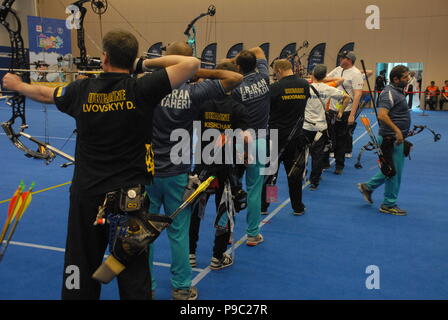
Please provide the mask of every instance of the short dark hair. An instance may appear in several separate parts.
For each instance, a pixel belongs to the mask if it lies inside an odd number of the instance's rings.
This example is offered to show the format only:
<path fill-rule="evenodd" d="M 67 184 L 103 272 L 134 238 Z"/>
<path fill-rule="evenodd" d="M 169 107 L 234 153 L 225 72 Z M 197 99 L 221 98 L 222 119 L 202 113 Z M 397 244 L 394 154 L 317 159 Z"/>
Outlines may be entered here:
<path fill-rule="evenodd" d="M 102 43 L 103 49 L 109 57 L 111 66 L 124 69 L 131 69 L 136 58 L 138 53 L 138 42 L 134 35 L 126 30 L 117 29 L 108 32 L 103 38 Z"/>
<path fill-rule="evenodd" d="M 327 68 L 326 66 L 322 64 L 317 64 L 319 65 L 316 65 L 313 71 L 313 76 L 319 81 L 323 80 L 326 76 L 327 72 Z"/>
<path fill-rule="evenodd" d="M 239 67 L 240 66 L 242 72 L 244 73 L 248 73 L 254 71 L 256 67 L 256 57 L 254 53 L 250 51 L 246 50 L 244 50 L 240 52 L 241 53 L 237 56 L 236 63 Z"/>
<path fill-rule="evenodd" d="M 390 82 L 393 83 L 394 81 L 392 80 L 396 77 L 399 79 L 401 79 L 403 75 L 407 72 L 409 72 L 409 68 L 403 65 L 396 65 L 391 71 L 389 75 Z"/>
<path fill-rule="evenodd" d="M 229 71 L 238 72 L 236 65 L 230 62 L 223 62 L 216 65 L 216 69 L 221 70 L 227 70 Z"/>

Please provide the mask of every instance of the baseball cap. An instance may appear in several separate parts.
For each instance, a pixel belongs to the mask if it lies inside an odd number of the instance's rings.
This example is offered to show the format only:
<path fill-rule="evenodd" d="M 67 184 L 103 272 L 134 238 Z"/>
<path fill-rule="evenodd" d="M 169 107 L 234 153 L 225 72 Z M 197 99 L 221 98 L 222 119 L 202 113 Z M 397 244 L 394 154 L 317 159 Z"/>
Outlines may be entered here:
<path fill-rule="evenodd" d="M 350 60 L 354 63 L 355 63 L 356 59 L 356 54 L 355 56 L 354 52 L 350 51 L 343 51 L 340 56 L 342 58 L 346 58 Z"/>

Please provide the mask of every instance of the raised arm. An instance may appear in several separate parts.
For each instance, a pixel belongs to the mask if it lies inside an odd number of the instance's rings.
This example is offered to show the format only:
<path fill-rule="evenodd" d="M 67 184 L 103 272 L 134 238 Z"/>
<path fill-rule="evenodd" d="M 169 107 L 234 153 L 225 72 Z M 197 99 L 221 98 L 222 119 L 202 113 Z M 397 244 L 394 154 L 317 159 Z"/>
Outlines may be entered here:
<path fill-rule="evenodd" d="M 183 83 L 192 78 L 193 76 L 198 70 L 200 66 L 200 60 L 194 57 L 187 56 L 173 55 L 169 55 L 160 58 L 150 59 L 145 59 L 143 62 L 143 66 L 146 68 L 166 68 L 167 73 L 170 80 L 171 87 L 174 89 L 179 87 Z"/>
<path fill-rule="evenodd" d="M 233 89 L 238 86 L 242 82 L 243 76 L 239 73 L 227 70 L 215 69 L 214 70 L 208 69 L 199 69 L 195 76 L 201 78 L 216 79 L 220 80 L 221 84 L 225 91 L 229 91 Z"/>

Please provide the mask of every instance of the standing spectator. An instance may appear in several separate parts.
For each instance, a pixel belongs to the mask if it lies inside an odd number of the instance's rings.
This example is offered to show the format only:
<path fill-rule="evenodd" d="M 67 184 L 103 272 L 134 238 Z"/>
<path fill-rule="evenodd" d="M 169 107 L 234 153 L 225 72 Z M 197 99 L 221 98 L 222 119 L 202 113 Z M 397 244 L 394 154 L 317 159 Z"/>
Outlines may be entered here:
<path fill-rule="evenodd" d="M 440 105 L 440 110 L 443 110 L 443 107 L 444 103 L 448 102 L 448 80 L 445 80 L 444 86 L 442 88 L 440 98 L 439 107 Z"/>
<path fill-rule="evenodd" d="M 375 83 L 375 102 L 381 92 L 387 84 L 385 73 L 386 73 L 386 70 L 381 70 L 379 76 L 376 78 Z"/>
<path fill-rule="evenodd" d="M 426 110 L 426 105 L 429 105 L 430 110 L 435 110 L 435 107 L 437 103 L 437 99 L 440 92 L 438 87 L 435 85 L 435 81 L 431 81 L 430 84 L 431 85 L 427 87 L 425 91 L 425 108 Z"/>
<path fill-rule="evenodd" d="M 411 79 L 410 80 L 405 90 L 405 94 L 408 98 L 408 105 L 409 109 L 412 109 L 414 92 L 417 88 L 417 80 L 415 76 L 415 72 L 413 70 L 410 74 Z"/>

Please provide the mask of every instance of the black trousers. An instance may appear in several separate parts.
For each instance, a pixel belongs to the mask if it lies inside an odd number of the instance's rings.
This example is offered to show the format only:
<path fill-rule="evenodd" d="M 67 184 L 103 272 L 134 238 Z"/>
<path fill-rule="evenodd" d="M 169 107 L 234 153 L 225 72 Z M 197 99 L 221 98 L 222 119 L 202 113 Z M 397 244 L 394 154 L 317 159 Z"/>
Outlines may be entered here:
<path fill-rule="evenodd" d="M 413 102 L 413 98 L 414 94 L 412 93 L 408 93 L 407 96 L 409 97 L 408 100 L 408 108 L 411 109 L 412 107 Z M 413 87 L 414 86 L 410 85 L 407 90 L 409 92 L 413 92 Z"/>
<path fill-rule="evenodd" d="M 325 147 L 328 142 L 328 138 L 326 130 L 322 132 L 322 135 L 318 141 L 313 142 L 317 132 L 313 131 L 303 130 L 303 134 L 307 140 L 308 144 L 311 144 L 310 150 L 309 150 L 312 161 L 311 164 L 311 172 L 309 178 L 311 184 L 318 185 L 320 180 L 321 175 L 323 170 L 323 165 L 325 164 L 324 151 Z"/>
<path fill-rule="evenodd" d="M 72 188 L 70 195 L 70 208 L 69 212 L 62 289 L 62 299 L 67 300 L 96 300 L 100 298 L 101 284 L 92 278 L 92 275 L 101 264 L 109 241 L 109 229 L 108 225 L 98 226 L 93 226 L 97 214 L 98 206 L 102 204 L 105 196 L 103 195 L 94 196 L 80 193 Z M 132 262 L 128 264 L 126 269 L 117 276 L 120 299 L 125 300 L 151 300 L 151 280 L 148 257 L 148 250 L 135 258 Z M 75 267 L 79 272 L 79 287 L 72 288 L 71 282 L 76 273 L 70 272 Z"/>
<path fill-rule="evenodd" d="M 197 247 L 197 243 L 199 239 L 199 234 L 201 219 L 199 216 L 199 208 L 197 205 L 192 208 L 192 214 L 190 222 L 189 236 L 190 254 L 195 254 Z M 227 249 L 231 233 L 229 223 L 228 223 L 225 230 L 217 230 L 215 234 L 214 244 L 213 249 L 213 257 L 220 259 L 222 258 L 224 253 Z M 224 182 L 227 177 L 227 171 L 223 170 L 213 171 L 218 180 L 219 184 L 215 194 L 215 206 L 217 212 L 219 206 L 224 189 Z M 205 193 L 205 206 L 209 199 L 211 195 L 210 193 Z"/>
<path fill-rule="evenodd" d="M 437 102 L 437 96 L 428 96 L 426 97 L 427 101 L 426 99 L 427 102 L 426 102 L 429 106 L 430 111 L 431 110 L 435 110 L 435 109 Z"/>
<path fill-rule="evenodd" d="M 336 167 L 342 169 L 345 165 L 345 154 L 347 150 L 351 150 L 348 145 L 351 144 L 352 146 L 352 132 L 355 128 L 348 125 L 348 118 L 351 112 L 344 112 L 342 118 L 336 120 L 337 112 L 330 110 L 328 114 L 327 121 L 329 133 L 330 137 L 331 137 Z M 324 163 L 329 163 L 329 152 L 324 154 L 322 161 Z"/>
<path fill-rule="evenodd" d="M 300 173 L 290 177 L 287 177 L 288 187 L 291 204 L 292 207 L 295 212 L 302 212 L 305 206 L 302 201 L 302 187 L 303 179 L 304 163 L 300 163 L 298 167 Z M 294 139 L 290 142 L 285 151 L 279 160 L 277 170 L 273 177 L 272 177 L 275 182 L 277 180 L 278 172 L 281 163 L 283 163 L 286 173 L 288 174 L 293 166 L 295 160 L 299 153 L 303 152 L 303 136 L 299 137 L 301 138 Z M 266 185 L 272 181 L 269 177 L 265 182 L 262 190 L 261 205 L 261 210 L 265 213 L 268 209 L 269 205 L 266 201 Z M 284 139 L 279 141 L 284 142 L 279 145 L 279 150 L 282 149 L 286 141 Z"/>
<path fill-rule="evenodd" d="M 443 106 L 447 101 L 448 103 L 448 98 L 444 98 L 442 94 L 440 97 L 439 104 L 440 110 L 443 110 Z"/>

